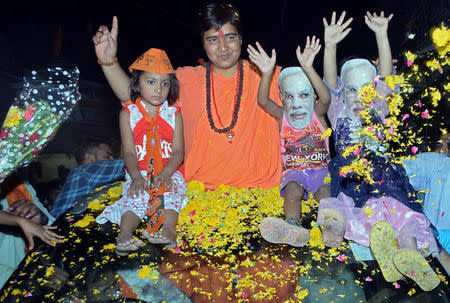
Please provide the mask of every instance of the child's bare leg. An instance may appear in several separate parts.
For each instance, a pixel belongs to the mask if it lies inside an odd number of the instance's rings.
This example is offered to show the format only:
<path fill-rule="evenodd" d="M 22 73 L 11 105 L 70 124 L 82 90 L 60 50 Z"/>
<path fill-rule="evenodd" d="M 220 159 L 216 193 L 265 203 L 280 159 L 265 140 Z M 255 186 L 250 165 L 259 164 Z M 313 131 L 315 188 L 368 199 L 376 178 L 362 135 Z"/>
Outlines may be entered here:
<path fill-rule="evenodd" d="M 320 202 L 323 198 L 327 198 L 331 197 L 330 188 L 331 187 L 327 184 L 323 184 L 316 192 L 314 195 L 315 200 L 318 202 Z"/>
<path fill-rule="evenodd" d="M 270 243 L 277 243 L 286 244 L 297 247 L 302 247 L 309 241 L 310 237 L 309 231 L 300 225 L 301 213 L 301 200 L 303 196 L 304 190 L 297 182 L 290 182 L 285 186 L 284 197 L 284 208 L 286 220 L 283 220 L 279 218 L 271 217 L 263 219 L 260 225 L 260 231 L 263 238 Z"/>
<path fill-rule="evenodd" d="M 317 223 L 320 227 L 322 232 L 322 240 L 325 245 L 331 247 L 337 247 L 341 245 L 343 240 L 344 232 L 345 234 L 346 223 L 345 219 L 340 212 L 329 208 L 324 208 L 319 211 L 317 217 Z M 318 189 L 314 195 L 315 198 L 319 203 L 322 199 L 331 197 L 330 191 L 330 187 L 325 184 Z"/>
<path fill-rule="evenodd" d="M 144 230 L 143 235 L 150 243 L 155 244 L 166 244 L 165 246 L 170 249 L 176 247 L 176 239 L 177 235 L 176 230 L 176 225 L 178 218 L 178 214 L 175 210 L 171 209 L 165 209 L 165 221 L 161 229 L 156 232 L 150 233 Z"/>
<path fill-rule="evenodd" d="M 131 211 L 127 211 L 121 216 L 120 232 L 116 240 L 116 251 L 118 255 L 122 256 L 126 256 L 129 252 L 137 250 L 142 244 L 142 241 L 140 240 L 135 241 L 133 238 L 133 233 L 136 229 L 140 222 L 139 217 L 135 213 Z"/>
<path fill-rule="evenodd" d="M 301 201 L 303 197 L 304 193 L 304 188 L 296 182 L 290 182 L 285 186 L 284 195 L 284 212 L 287 219 L 293 219 L 300 223 L 301 220 Z"/>

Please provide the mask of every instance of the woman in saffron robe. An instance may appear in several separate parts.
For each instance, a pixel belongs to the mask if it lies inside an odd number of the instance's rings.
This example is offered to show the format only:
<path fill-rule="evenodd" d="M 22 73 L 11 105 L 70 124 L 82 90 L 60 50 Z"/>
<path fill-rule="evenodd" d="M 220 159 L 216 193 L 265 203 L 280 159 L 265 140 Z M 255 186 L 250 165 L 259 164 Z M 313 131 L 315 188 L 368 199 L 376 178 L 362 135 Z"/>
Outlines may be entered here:
<path fill-rule="evenodd" d="M 207 6 L 200 15 L 200 26 L 204 49 L 210 61 L 206 64 L 193 67 L 180 67 L 175 71 L 180 83 L 180 96 L 177 105 L 181 107 L 184 122 L 185 152 L 185 173 L 187 182 L 194 180 L 203 182 L 207 188 L 215 188 L 222 184 L 239 187 L 256 187 L 271 188 L 277 185 L 281 174 L 280 148 L 278 142 L 278 130 L 276 122 L 262 109 L 257 106 L 257 93 L 260 75 L 256 67 L 251 67 L 248 61 L 240 59 L 242 42 L 240 27 L 240 16 L 236 9 L 230 5 L 212 3 Z M 105 26 L 101 26 L 93 39 L 97 56 L 100 64 L 108 81 L 118 98 L 123 101 L 129 100 L 128 84 L 130 79 L 118 63 L 116 58 L 117 46 L 118 22 L 114 16 L 111 31 Z M 277 83 L 280 68 L 276 67 L 271 83 L 271 98 L 281 104 L 278 97 L 279 91 Z"/>

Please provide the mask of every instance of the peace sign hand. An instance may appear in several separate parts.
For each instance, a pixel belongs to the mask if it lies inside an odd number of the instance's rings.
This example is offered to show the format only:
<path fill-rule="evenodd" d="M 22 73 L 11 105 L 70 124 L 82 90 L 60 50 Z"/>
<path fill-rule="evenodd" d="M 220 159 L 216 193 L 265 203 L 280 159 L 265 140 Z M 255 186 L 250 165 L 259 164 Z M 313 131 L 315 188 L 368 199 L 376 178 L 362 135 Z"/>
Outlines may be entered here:
<path fill-rule="evenodd" d="M 250 45 L 248 45 L 247 52 L 248 50 L 250 60 L 257 65 L 257 66 L 260 70 L 262 74 L 267 74 L 272 72 L 275 66 L 276 58 L 276 53 L 274 49 L 272 49 L 271 57 L 269 57 L 262 47 L 257 41 L 256 44 L 257 49 L 256 49 Z"/>
<path fill-rule="evenodd" d="M 353 18 L 349 18 L 348 20 L 344 22 L 345 17 L 346 13 L 344 10 L 336 23 L 336 12 L 333 12 L 332 15 L 330 24 L 329 25 L 326 19 L 327 18 L 323 18 L 323 22 L 325 31 L 324 34 L 324 38 L 325 44 L 331 43 L 332 44 L 336 44 L 343 40 L 348 34 L 351 30 L 351 28 L 347 28 L 351 22 L 352 22 Z"/>
<path fill-rule="evenodd" d="M 316 55 L 320 50 L 321 49 L 320 40 L 313 36 L 311 40 L 309 36 L 307 36 L 306 44 L 302 54 L 300 46 L 297 47 L 296 52 L 297 58 L 301 66 L 305 69 L 312 67 L 314 59 Z"/>

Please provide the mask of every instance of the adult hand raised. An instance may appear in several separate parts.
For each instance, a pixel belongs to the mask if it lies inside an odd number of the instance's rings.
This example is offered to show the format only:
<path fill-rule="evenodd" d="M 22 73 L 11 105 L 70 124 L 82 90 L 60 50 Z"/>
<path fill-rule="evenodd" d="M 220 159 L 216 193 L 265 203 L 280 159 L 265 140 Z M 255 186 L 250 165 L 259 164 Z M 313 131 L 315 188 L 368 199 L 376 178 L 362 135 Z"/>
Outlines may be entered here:
<path fill-rule="evenodd" d="M 114 61 L 116 57 L 117 53 L 117 47 L 118 25 L 118 19 L 115 15 L 112 21 L 112 25 L 111 32 L 106 25 L 101 25 L 96 33 L 93 37 L 93 40 L 97 57 L 101 62 L 106 63 L 110 63 Z"/>

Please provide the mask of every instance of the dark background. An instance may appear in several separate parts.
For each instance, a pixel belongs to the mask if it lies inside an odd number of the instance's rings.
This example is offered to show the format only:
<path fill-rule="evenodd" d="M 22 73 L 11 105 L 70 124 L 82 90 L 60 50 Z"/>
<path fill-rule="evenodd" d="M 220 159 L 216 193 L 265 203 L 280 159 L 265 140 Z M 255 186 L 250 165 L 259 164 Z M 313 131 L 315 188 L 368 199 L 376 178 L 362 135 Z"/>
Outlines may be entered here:
<path fill-rule="evenodd" d="M 18 1 L 2 3 L 0 10 L 0 90 L 2 98 L 0 105 L 0 118 L 4 117 L 9 106 L 20 87 L 21 78 L 30 70 L 52 65 L 78 66 L 83 87 L 96 91 L 102 91 L 98 95 L 81 91 L 84 96 L 91 96 L 80 100 L 78 119 L 67 121 L 46 151 L 51 152 L 69 152 L 79 135 L 93 130 L 96 135 L 118 137 L 117 114 L 120 109 L 118 101 L 112 94 L 96 61 L 92 39 L 99 25 L 104 24 L 110 26 L 113 14 L 119 17 L 119 61 L 123 67 L 127 67 L 141 54 L 151 47 L 165 49 L 174 66 L 195 65 L 199 58 L 207 59 L 202 47 L 197 22 L 198 10 L 211 1 L 179 1 L 169 0 L 161 1 L 139 0 L 130 1 L 106 0 L 97 1 L 77 0 L 71 1 Z M 302 1 L 284 0 L 268 2 L 267 1 L 230 1 L 240 12 L 243 24 L 243 58 L 248 58 L 245 45 L 258 41 L 268 50 L 274 47 L 277 51 L 277 64 L 283 66 L 296 64 L 295 49 L 299 44 L 303 47 L 307 35 L 316 35 L 323 39 L 323 29 L 322 16 L 330 20 L 332 11 L 347 10 L 347 16 L 354 17 L 351 34 L 338 46 L 338 61 L 346 56 L 353 55 L 374 59 L 377 55 L 374 33 L 365 25 L 363 16 L 367 10 L 377 12 L 384 10 L 387 14 L 394 13 L 389 32 L 393 56 L 399 58 L 404 49 L 416 50 L 424 47 L 428 42 L 426 35 L 430 27 L 449 18 L 449 0 L 319 1 Z M 322 52 L 316 58 L 315 67 L 322 74 Z M 407 31 L 413 31 L 417 36 L 410 41 L 406 38 Z M 91 115 L 91 122 L 85 123 L 87 115 Z"/>

